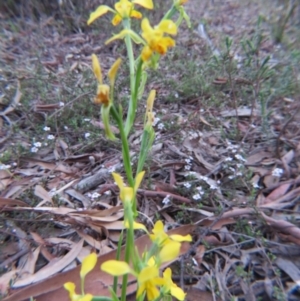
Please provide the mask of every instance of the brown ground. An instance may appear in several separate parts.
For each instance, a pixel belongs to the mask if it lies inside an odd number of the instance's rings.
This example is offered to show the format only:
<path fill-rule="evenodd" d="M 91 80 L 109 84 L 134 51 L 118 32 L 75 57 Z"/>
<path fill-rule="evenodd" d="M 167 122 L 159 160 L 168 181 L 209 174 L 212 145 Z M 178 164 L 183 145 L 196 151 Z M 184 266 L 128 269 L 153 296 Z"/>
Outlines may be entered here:
<path fill-rule="evenodd" d="M 300 250 L 299 210 L 300 128 L 300 39 L 300 8 L 296 1 L 210 1 L 190 0 L 185 8 L 191 18 L 193 29 L 182 26 L 177 42 L 177 49 L 162 60 L 160 72 L 150 72 L 147 90 L 154 87 L 159 93 L 154 107 L 165 128 L 156 127 L 157 136 L 152 153 L 147 163 L 147 179 L 139 192 L 140 219 L 148 226 L 160 216 L 168 225 L 193 234 L 194 242 L 180 261 L 173 265 L 174 279 L 188 291 L 187 300 L 299 300 Z M 88 14 L 100 1 L 63 1 L 67 6 L 37 4 L 32 0 L 21 6 L 14 4 L 0 4 L 0 164 L 0 293 L 10 295 L 7 300 L 22 300 L 28 296 L 35 296 L 37 300 L 68 300 L 61 288 L 62 283 L 76 276 L 80 260 L 94 248 L 101 255 L 113 250 L 120 234 L 123 214 L 117 202 L 117 191 L 110 174 L 114 168 L 122 174 L 120 144 L 107 141 L 103 134 L 103 127 L 99 119 L 99 109 L 91 102 L 96 86 L 90 66 L 90 55 L 95 52 L 99 57 L 105 74 L 118 56 L 125 57 L 126 53 L 121 41 L 104 47 L 104 42 L 115 30 L 105 18 L 89 28 L 85 25 Z M 135 130 L 130 137 L 133 157 L 138 154 L 144 107 L 139 108 Z M 126 106 L 127 69 L 124 65 L 117 84 L 120 102 Z M 296 6 L 284 27 L 284 18 L 293 2 Z M 228 52 L 225 43 L 225 37 L 231 38 L 233 43 Z M 99 289 L 91 278 L 86 284 L 93 289 Z M 283 25 L 284 31 L 280 43 L 275 43 L 280 31 Z M 36 142 L 41 142 L 38 152 L 31 152 Z M 165 207 L 162 201 L 169 195 L 171 203 Z M 197 29 L 200 23 L 204 25 L 206 36 Z M 160 20 L 161 12 L 150 15 L 155 20 Z M 77 270 L 61 274 L 62 270 L 69 270 L 77 266 Z M 137 241 L 137 246 L 144 246 L 143 238 Z M 262 61 L 269 56 L 270 60 L 262 67 Z M 181 228 L 180 224 L 193 224 L 188 228 Z M 255 51 L 247 46 L 259 44 Z M 262 22 L 258 28 L 258 15 Z M 45 276 L 40 276 L 43 267 Z M 26 287 L 18 293 L 20 286 Z"/>

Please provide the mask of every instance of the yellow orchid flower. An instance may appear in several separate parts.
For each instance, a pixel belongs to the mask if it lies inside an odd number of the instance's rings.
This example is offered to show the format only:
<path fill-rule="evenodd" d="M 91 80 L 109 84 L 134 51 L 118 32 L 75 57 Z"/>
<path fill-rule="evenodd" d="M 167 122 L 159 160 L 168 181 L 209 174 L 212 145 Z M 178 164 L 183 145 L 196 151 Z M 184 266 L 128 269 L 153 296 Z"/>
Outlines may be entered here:
<path fill-rule="evenodd" d="M 134 18 L 140 19 L 142 16 L 142 14 L 134 9 L 134 4 L 137 4 L 147 9 L 153 9 L 153 4 L 152 0 L 135 0 L 131 1 L 127 0 L 120 0 L 119 2 L 115 3 L 114 8 L 115 6 L 115 10 L 109 7 L 110 6 L 103 5 L 99 6 L 95 11 L 91 13 L 87 23 L 89 25 L 97 19 L 108 12 L 112 12 L 114 14 L 114 18 L 112 20 L 112 24 L 115 26 L 119 24 L 123 19 Z"/>
<path fill-rule="evenodd" d="M 130 273 L 136 277 L 138 282 L 138 288 L 136 297 L 138 298 L 140 296 L 146 291 L 146 294 L 149 301 L 155 300 L 159 297 L 160 293 L 159 289 L 156 287 L 159 286 L 165 285 L 167 284 L 163 278 L 159 277 L 159 270 L 157 266 L 147 266 L 141 270 L 138 274 L 130 268 L 130 267 L 126 262 L 114 260 L 110 260 L 105 262 L 101 265 L 101 269 L 107 273 L 113 276 L 121 276 Z"/>
<path fill-rule="evenodd" d="M 110 85 L 103 84 L 103 80 L 101 68 L 100 63 L 96 55 L 92 53 L 92 65 L 93 71 L 98 82 L 97 93 L 93 103 L 102 105 L 101 110 L 101 114 L 104 127 L 106 135 L 109 139 L 114 140 L 116 139 L 112 131 L 111 130 L 109 121 L 110 113 L 111 105 L 112 107 L 113 97 L 114 85 L 117 72 L 121 63 L 121 59 L 119 57 L 113 64 L 108 73 L 108 76 L 110 81 Z"/>
<path fill-rule="evenodd" d="M 138 282 L 138 288 L 136 298 L 140 297 L 145 291 L 148 298 L 146 299 L 150 301 L 155 300 L 159 297 L 160 293 L 160 292 L 157 287 L 165 284 L 165 282 L 163 278 L 159 277 L 159 269 L 155 266 L 147 266 L 140 272 L 137 278 Z"/>
<path fill-rule="evenodd" d="M 97 257 L 96 253 L 91 253 L 83 259 L 81 268 L 80 273 L 80 275 L 81 279 L 85 278 L 85 277 L 95 266 L 97 262 Z"/>
<path fill-rule="evenodd" d="M 132 202 L 136 192 L 141 183 L 142 180 L 145 172 L 143 171 L 142 171 L 136 176 L 134 188 L 125 186 L 125 185 L 122 178 L 119 174 L 115 173 L 112 173 L 114 179 L 118 186 L 120 190 L 120 198 L 123 203 Z"/>
<path fill-rule="evenodd" d="M 192 241 L 192 239 L 191 235 L 182 236 L 177 234 L 169 235 L 164 231 L 164 226 L 162 222 L 160 220 L 156 222 L 152 231 L 153 234 L 150 234 L 150 239 L 158 245 L 161 246 L 163 246 L 169 243 L 171 242 L 169 241 L 181 242 L 185 241 L 190 242 Z"/>
<path fill-rule="evenodd" d="M 182 289 L 175 284 L 172 280 L 172 270 L 169 268 L 168 268 L 164 271 L 163 276 L 164 281 L 165 279 L 165 284 L 163 288 L 163 292 L 167 294 L 169 293 L 174 297 L 179 300 L 182 301 L 185 299 L 185 295 L 186 295 Z"/>
<path fill-rule="evenodd" d="M 92 63 L 93 71 L 98 82 L 97 94 L 94 100 L 95 105 L 96 104 L 102 104 L 106 106 L 108 106 L 111 101 L 110 98 L 110 89 L 113 89 L 114 87 L 115 80 L 118 69 L 121 63 L 121 58 L 117 59 L 110 69 L 108 73 L 108 76 L 110 80 L 110 86 L 105 84 L 103 84 L 103 80 L 101 68 L 100 63 L 96 55 L 92 53 Z"/>
<path fill-rule="evenodd" d="M 167 36 L 164 36 L 164 34 L 177 35 L 177 26 L 173 21 L 169 20 L 162 20 L 156 27 L 152 28 L 147 18 L 143 19 L 141 24 L 142 32 L 142 36 L 147 43 L 144 47 L 141 54 L 142 59 L 145 63 L 151 57 L 153 52 L 156 52 L 163 56 L 167 51 L 169 47 L 175 47 L 175 41 L 171 38 Z"/>
<path fill-rule="evenodd" d="M 76 294 L 75 292 L 75 288 L 76 288 L 75 284 L 71 282 L 68 282 L 64 284 L 64 288 L 69 292 L 69 297 L 71 301 L 91 301 L 93 299 L 93 295 L 89 294 L 81 295 Z"/>

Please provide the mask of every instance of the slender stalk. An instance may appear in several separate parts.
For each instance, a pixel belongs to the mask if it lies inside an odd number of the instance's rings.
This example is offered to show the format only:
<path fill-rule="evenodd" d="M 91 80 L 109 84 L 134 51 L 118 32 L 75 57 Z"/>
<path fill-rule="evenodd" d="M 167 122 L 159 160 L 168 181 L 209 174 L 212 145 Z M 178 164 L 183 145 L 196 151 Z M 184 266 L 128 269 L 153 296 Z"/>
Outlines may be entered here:
<path fill-rule="evenodd" d="M 135 83 L 135 78 L 134 57 L 132 43 L 131 39 L 129 35 L 126 35 L 125 40 L 125 42 L 127 50 L 127 55 L 129 60 L 130 78 L 130 87 L 131 97 L 128 108 L 126 121 L 125 126 L 125 133 L 126 137 L 127 137 L 132 127 L 135 117 L 135 111 L 137 99 L 135 97 L 134 99 Z M 131 28 L 130 23 L 130 19 L 123 19 L 123 25 L 125 29 L 129 29 Z"/>
<path fill-rule="evenodd" d="M 165 15 L 162 19 L 163 20 L 167 20 L 172 18 L 173 16 L 177 11 L 176 7 L 173 5 Z"/>
<path fill-rule="evenodd" d="M 131 187 L 134 187 L 134 182 L 132 170 L 130 162 L 130 158 L 129 147 L 127 137 L 125 133 L 122 121 L 114 105 L 111 108 L 111 112 L 113 117 L 117 123 L 120 133 L 122 144 L 122 153 L 124 165 L 128 182 Z"/>
<path fill-rule="evenodd" d="M 125 208 L 124 207 L 125 211 L 124 214 L 127 219 L 129 226 L 127 230 L 126 242 L 125 251 L 125 257 L 124 259 L 128 264 L 130 260 L 130 256 L 133 251 L 132 248 L 134 248 L 134 241 L 133 222 L 133 214 L 131 204 L 124 204 Z M 122 286 L 121 297 L 121 301 L 126 301 L 127 288 L 128 278 L 128 274 L 127 274 L 123 276 Z"/>

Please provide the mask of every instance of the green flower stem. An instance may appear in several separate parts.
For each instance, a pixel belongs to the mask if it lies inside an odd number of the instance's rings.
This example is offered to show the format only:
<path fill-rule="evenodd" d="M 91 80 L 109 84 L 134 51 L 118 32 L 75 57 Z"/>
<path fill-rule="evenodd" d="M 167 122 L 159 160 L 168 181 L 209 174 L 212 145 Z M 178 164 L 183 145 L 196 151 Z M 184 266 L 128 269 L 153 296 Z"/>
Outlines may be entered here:
<path fill-rule="evenodd" d="M 124 167 L 125 169 L 128 182 L 131 187 L 134 187 L 134 182 L 132 170 L 130 162 L 130 158 L 129 147 L 127 137 L 124 130 L 123 123 L 121 117 L 118 113 L 114 105 L 112 105 L 111 110 L 110 112 L 117 123 L 120 133 L 122 144 L 122 151 Z"/>
<path fill-rule="evenodd" d="M 119 238 L 117 250 L 116 256 L 116 260 L 120 260 L 120 257 L 122 245 L 123 239 L 124 234 L 122 230 L 120 237 Z M 113 290 L 115 294 L 117 294 L 118 278 L 117 276 L 114 277 L 113 286 Z"/>
<path fill-rule="evenodd" d="M 128 221 L 129 227 L 127 231 L 126 241 L 125 252 L 125 259 L 124 257 L 125 262 L 129 263 L 130 261 L 130 256 L 133 255 L 134 249 L 134 238 L 133 221 L 134 217 L 133 216 L 132 208 L 131 204 L 124 204 L 124 215 L 127 221 Z M 126 301 L 127 289 L 128 278 L 128 274 L 124 274 L 122 282 L 121 301 Z"/>
<path fill-rule="evenodd" d="M 173 16 L 177 11 L 177 9 L 175 5 L 174 4 L 165 15 L 162 19 L 163 20 L 167 20 L 172 18 Z"/>
<path fill-rule="evenodd" d="M 135 114 L 137 98 L 134 97 L 135 85 L 135 76 L 134 61 L 135 63 L 134 57 L 132 43 L 130 36 L 127 34 L 125 38 L 125 42 L 127 50 L 128 60 L 129 58 L 130 79 L 131 100 L 130 100 L 128 108 L 126 121 L 125 126 L 125 133 L 126 137 L 128 136 L 133 124 L 135 118 Z M 130 19 L 123 19 L 123 25 L 125 29 L 129 29 L 131 28 L 130 23 Z"/>
<path fill-rule="evenodd" d="M 113 299 L 109 297 L 100 297 L 94 296 L 92 299 L 92 301 L 113 301 Z"/>

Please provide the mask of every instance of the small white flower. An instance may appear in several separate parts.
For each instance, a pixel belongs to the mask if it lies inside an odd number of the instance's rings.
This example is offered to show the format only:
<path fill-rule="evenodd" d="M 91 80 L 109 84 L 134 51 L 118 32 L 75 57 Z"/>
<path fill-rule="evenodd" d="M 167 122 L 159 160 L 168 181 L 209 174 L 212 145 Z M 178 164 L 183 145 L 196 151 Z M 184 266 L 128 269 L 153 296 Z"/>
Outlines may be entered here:
<path fill-rule="evenodd" d="M 236 170 L 234 169 L 236 168 L 231 167 L 229 167 L 229 171 L 230 169 L 234 174 Z"/>
<path fill-rule="evenodd" d="M 234 175 L 231 175 L 227 178 L 232 179 L 236 178 L 235 177 Z"/>
<path fill-rule="evenodd" d="M 65 125 L 64 128 L 66 130 L 70 129 L 68 127 L 68 126 Z"/>
<path fill-rule="evenodd" d="M 65 105 L 64 102 L 59 102 L 59 106 L 62 107 Z"/>
<path fill-rule="evenodd" d="M 235 157 L 237 160 L 245 162 L 247 160 L 239 154 L 236 154 Z"/>
<path fill-rule="evenodd" d="M 191 163 L 191 159 L 190 158 L 186 158 L 185 161 L 188 165 L 189 164 Z"/>
<path fill-rule="evenodd" d="M 111 195 L 111 191 L 109 190 L 108 190 L 103 193 L 106 195 Z"/>
<path fill-rule="evenodd" d="M 281 177 L 281 176 L 283 173 L 283 169 L 277 168 L 275 168 L 272 172 L 272 176 L 277 177 Z"/>
<path fill-rule="evenodd" d="M 192 185 L 188 182 L 187 182 L 183 184 L 186 188 L 190 188 L 191 186 Z"/>
<path fill-rule="evenodd" d="M 36 147 L 32 147 L 31 150 L 32 153 L 34 153 L 38 152 L 39 149 Z"/>
<path fill-rule="evenodd" d="M 92 119 L 88 118 L 84 118 L 85 123 L 86 122 L 88 122 Z"/>
<path fill-rule="evenodd" d="M 92 200 L 93 199 L 95 199 L 101 196 L 99 193 L 95 192 L 91 195 Z"/>
<path fill-rule="evenodd" d="M 196 201 L 201 199 L 201 195 L 197 193 L 198 194 L 193 195 L 193 199 L 196 200 Z"/>
<path fill-rule="evenodd" d="M 168 195 L 163 199 L 162 203 L 165 205 L 167 205 L 171 202 L 170 199 L 170 195 Z"/>
<path fill-rule="evenodd" d="M 191 166 L 189 165 L 185 165 L 185 170 L 190 170 L 191 168 Z"/>
<path fill-rule="evenodd" d="M 48 143 L 46 142 L 44 142 L 44 146 L 48 146 Z"/>
<path fill-rule="evenodd" d="M 85 138 L 85 139 L 89 138 L 91 134 L 90 133 L 86 133 L 84 134 Z"/>
<path fill-rule="evenodd" d="M 176 92 L 174 96 L 176 97 L 174 98 L 178 98 L 179 96 L 177 92 Z"/>
<path fill-rule="evenodd" d="M 42 143 L 40 142 L 35 142 L 33 145 L 38 148 L 39 147 L 43 146 L 42 145 Z"/>
<path fill-rule="evenodd" d="M 195 189 L 197 189 L 199 194 L 202 195 L 204 194 L 203 188 L 200 186 Z"/>
<path fill-rule="evenodd" d="M 223 161 L 228 162 L 229 162 L 233 160 L 234 159 L 230 157 L 226 157 L 228 158 L 224 158 L 226 159 Z"/>
<path fill-rule="evenodd" d="M 166 109 L 162 109 L 161 112 L 162 114 L 166 114 L 167 112 L 167 110 Z"/>
<path fill-rule="evenodd" d="M 43 129 L 45 131 L 50 131 L 50 127 L 45 126 Z"/>
<path fill-rule="evenodd" d="M 15 162 L 12 163 L 13 166 L 17 166 L 17 163 Z"/>
<path fill-rule="evenodd" d="M 48 135 L 47 138 L 49 140 L 54 140 L 55 138 L 55 136 L 53 135 Z"/>
<path fill-rule="evenodd" d="M 158 129 L 161 130 L 164 128 L 164 124 L 163 123 L 159 123 L 158 125 Z"/>
<path fill-rule="evenodd" d="M 242 176 L 242 172 L 238 172 L 237 171 L 236 176 Z"/>

